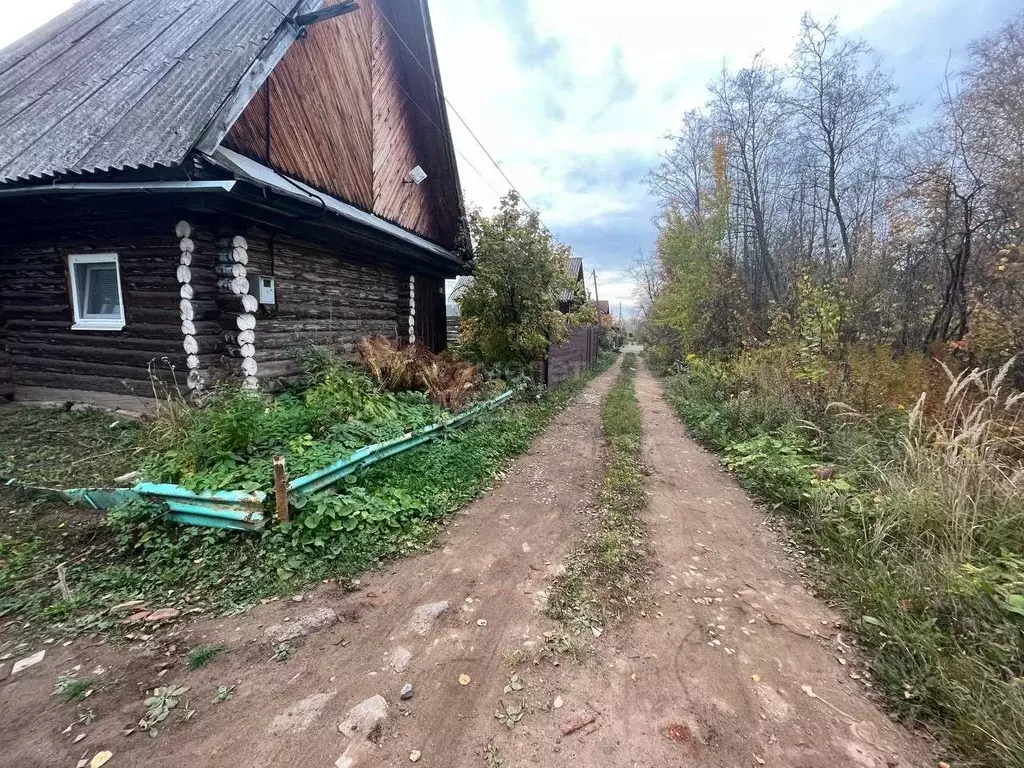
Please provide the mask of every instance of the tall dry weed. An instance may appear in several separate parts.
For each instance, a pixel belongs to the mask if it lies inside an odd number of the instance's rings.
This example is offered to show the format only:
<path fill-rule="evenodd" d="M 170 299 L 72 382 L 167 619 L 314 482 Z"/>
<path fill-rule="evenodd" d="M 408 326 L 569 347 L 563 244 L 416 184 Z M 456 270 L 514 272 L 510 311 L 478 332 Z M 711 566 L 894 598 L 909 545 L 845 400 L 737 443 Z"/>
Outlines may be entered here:
<path fill-rule="evenodd" d="M 956 375 L 943 364 L 949 384 L 942 398 L 943 407 L 930 417 L 927 395 L 923 394 L 909 414 L 908 426 L 902 438 L 903 463 L 879 469 L 883 483 L 891 491 L 888 512 L 907 519 L 876 521 L 883 525 L 907 525 L 918 531 L 925 546 L 945 550 L 957 559 L 968 560 L 978 546 L 988 551 L 1024 546 L 1024 422 L 1024 394 L 1008 386 L 1007 375 L 1017 358 L 1011 359 L 999 369 L 971 369 Z"/>

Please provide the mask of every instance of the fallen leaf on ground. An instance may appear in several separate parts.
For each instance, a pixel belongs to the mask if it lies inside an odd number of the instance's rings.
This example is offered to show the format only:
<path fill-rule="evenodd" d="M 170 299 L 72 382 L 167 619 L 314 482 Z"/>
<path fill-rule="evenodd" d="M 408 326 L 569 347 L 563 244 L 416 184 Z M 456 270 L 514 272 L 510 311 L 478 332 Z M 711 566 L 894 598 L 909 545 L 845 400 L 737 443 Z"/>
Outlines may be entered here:
<path fill-rule="evenodd" d="M 752 675 L 751 676 L 751 680 L 756 683 L 756 682 L 760 682 L 761 678 L 760 675 L 754 674 Z"/>
<path fill-rule="evenodd" d="M 469 685 L 471 681 L 470 675 L 464 674 L 460 674 L 458 681 L 460 685 L 465 686 Z"/>
<path fill-rule="evenodd" d="M 107 763 L 113 756 L 112 752 L 108 751 L 101 751 L 92 758 L 89 764 L 89 768 L 99 768 Z"/>

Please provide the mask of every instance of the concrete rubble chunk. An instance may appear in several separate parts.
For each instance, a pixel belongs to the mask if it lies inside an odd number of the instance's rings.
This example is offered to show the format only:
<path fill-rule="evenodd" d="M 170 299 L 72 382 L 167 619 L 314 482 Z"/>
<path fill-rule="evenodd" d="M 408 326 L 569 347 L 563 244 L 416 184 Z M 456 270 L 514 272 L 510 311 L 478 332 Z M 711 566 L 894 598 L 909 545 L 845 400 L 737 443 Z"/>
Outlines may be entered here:
<path fill-rule="evenodd" d="M 374 746 L 368 742 L 357 742 L 349 745 L 343 754 L 339 757 L 335 763 L 336 768 L 356 768 L 360 765 L 364 764 L 368 765 L 375 764 L 376 755 Z"/>
<path fill-rule="evenodd" d="M 388 705 L 384 697 L 379 694 L 365 700 L 352 708 L 338 727 L 339 731 L 353 741 L 369 741 L 375 744 L 379 741 L 383 732 L 383 724 L 388 714 Z"/>
<path fill-rule="evenodd" d="M 412 653 L 407 648 L 401 647 L 396 647 L 391 653 L 391 659 L 390 666 L 395 672 L 400 674 L 406 670 L 412 658 Z"/>
<path fill-rule="evenodd" d="M 448 601 L 442 601 L 434 603 L 424 604 L 415 609 L 410 625 L 411 629 L 419 635 L 424 635 L 429 632 L 437 618 L 447 611 L 450 606 Z"/>
<path fill-rule="evenodd" d="M 42 661 L 45 656 L 46 650 L 41 650 L 36 653 L 21 659 L 14 664 L 11 674 L 15 675 L 24 670 Z"/>
<path fill-rule="evenodd" d="M 313 632 L 321 630 L 337 623 L 338 617 L 335 611 L 326 607 L 320 607 L 300 616 L 286 624 L 277 624 L 269 626 L 264 630 L 265 636 L 275 642 L 280 643 L 285 642 L 308 635 Z"/>

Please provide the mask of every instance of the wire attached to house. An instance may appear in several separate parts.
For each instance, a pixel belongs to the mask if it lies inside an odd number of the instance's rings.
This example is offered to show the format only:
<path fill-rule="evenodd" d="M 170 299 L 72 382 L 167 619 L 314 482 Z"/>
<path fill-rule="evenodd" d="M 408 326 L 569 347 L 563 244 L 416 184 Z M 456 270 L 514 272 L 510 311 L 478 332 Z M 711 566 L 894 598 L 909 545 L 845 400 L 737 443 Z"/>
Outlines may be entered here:
<path fill-rule="evenodd" d="M 395 83 L 406 97 L 420 112 L 439 133 L 442 138 L 447 138 L 447 135 L 442 127 L 437 124 L 433 119 L 404 88 L 396 79 Z M 501 195 L 487 179 L 465 155 L 453 145 L 453 149 L 492 191 L 496 195 L 500 198 Z"/>
<path fill-rule="evenodd" d="M 525 197 L 515 186 L 501 167 L 458 111 L 452 102 L 444 95 L 440 85 L 434 76 L 419 59 L 392 23 L 385 13 L 381 12 L 380 15 L 420 68 L 428 77 L 433 84 L 444 101 L 466 129 L 483 152 L 509 185 L 512 190 L 516 192 L 527 208 L 539 216 L 539 212 L 529 203 Z"/>

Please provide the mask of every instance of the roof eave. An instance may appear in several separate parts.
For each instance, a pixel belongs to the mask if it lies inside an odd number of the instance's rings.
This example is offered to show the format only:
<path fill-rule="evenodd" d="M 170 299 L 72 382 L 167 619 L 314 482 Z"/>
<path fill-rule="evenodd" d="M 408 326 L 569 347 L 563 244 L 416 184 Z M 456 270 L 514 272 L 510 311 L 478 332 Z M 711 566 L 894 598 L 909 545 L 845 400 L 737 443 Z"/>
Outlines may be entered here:
<path fill-rule="evenodd" d="M 299 181 L 295 180 L 243 155 L 223 147 L 218 147 L 213 153 L 204 156 L 210 163 L 232 174 L 235 178 L 271 192 L 275 195 L 297 201 L 314 210 L 327 212 L 353 226 L 369 229 L 404 249 L 412 249 L 422 257 L 436 261 L 443 271 L 458 274 L 466 268 L 465 262 L 451 251 L 380 217 L 369 213 Z"/>

